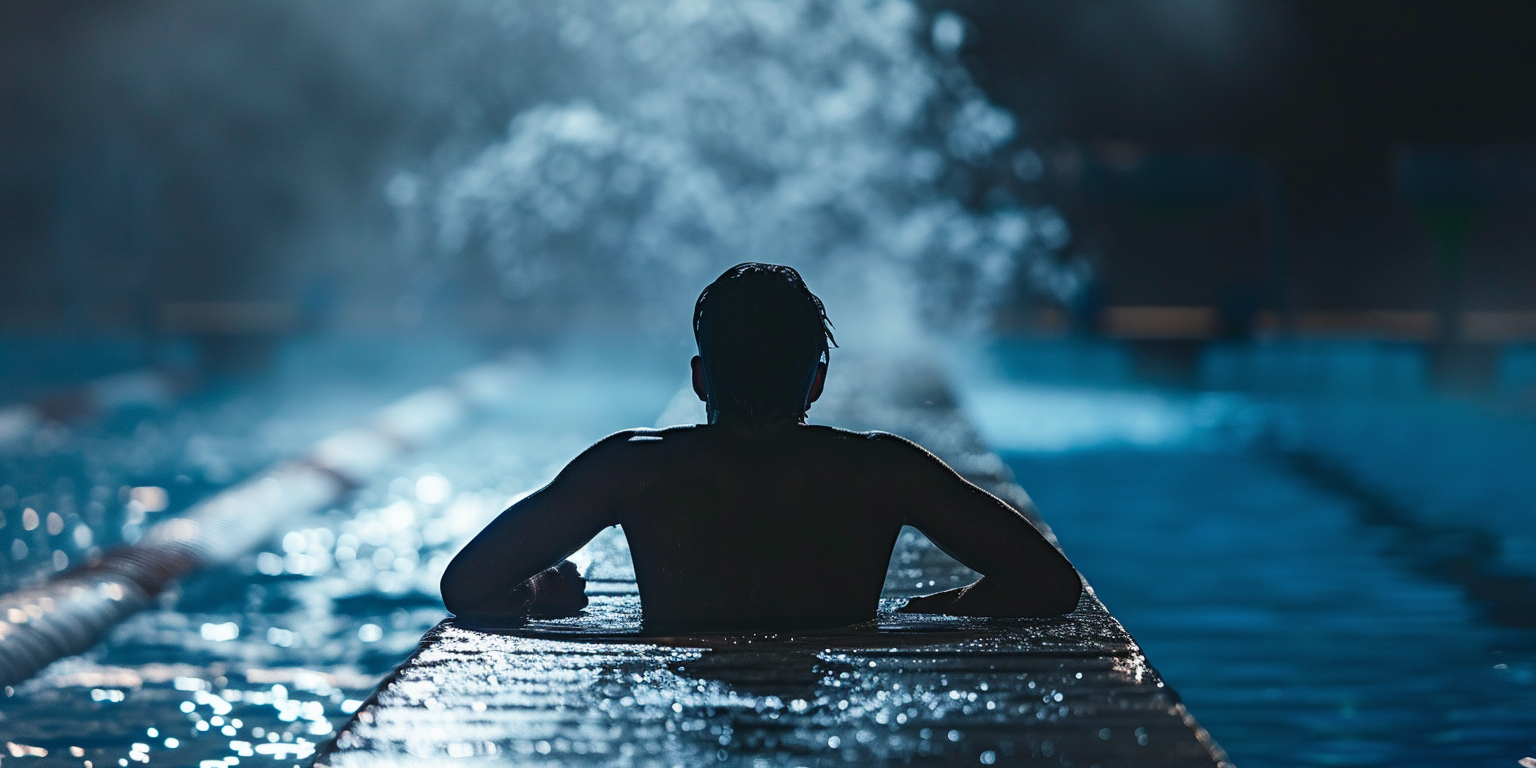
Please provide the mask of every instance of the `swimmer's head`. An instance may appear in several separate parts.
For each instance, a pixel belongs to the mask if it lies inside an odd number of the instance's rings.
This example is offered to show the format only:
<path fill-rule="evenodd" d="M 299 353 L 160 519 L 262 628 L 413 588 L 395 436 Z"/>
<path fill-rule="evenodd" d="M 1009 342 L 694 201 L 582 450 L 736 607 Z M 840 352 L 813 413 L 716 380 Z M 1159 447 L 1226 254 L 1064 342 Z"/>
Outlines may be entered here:
<path fill-rule="evenodd" d="M 731 268 L 703 290 L 696 304 L 693 325 L 699 353 L 695 363 L 695 388 L 708 404 L 712 421 L 719 416 L 742 422 L 762 424 L 803 419 L 827 360 L 830 346 L 837 346 L 822 302 L 808 289 L 798 272 L 791 267 L 759 263 L 743 263 Z"/>

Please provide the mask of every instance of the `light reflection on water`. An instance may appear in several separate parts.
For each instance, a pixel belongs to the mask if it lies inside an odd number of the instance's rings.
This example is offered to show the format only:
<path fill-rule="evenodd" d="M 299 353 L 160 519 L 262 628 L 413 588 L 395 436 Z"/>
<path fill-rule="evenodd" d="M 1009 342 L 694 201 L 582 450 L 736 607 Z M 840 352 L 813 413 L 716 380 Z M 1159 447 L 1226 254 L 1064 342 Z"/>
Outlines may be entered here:
<path fill-rule="evenodd" d="M 106 643 L 82 657 L 63 660 L 0 699 L 0 740 L 48 753 L 47 762 L 102 765 L 131 764 L 196 765 L 248 756 L 290 765 L 307 759 L 353 711 L 381 677 L 413 649 L 421 634 L 444 617 L 436 583 L 451 553 L 513 498 L 543 483 L 580 450 L 612 429 L 649 424 L 677 387 L 681 374 L 606 370 L 578 361 L 530 375 L 507 405 L 444 443 L 408 457 L 354 494 L 343 506 L 300 520 L 262 552 L 252 553 L 231 567 L 199 574 L 162 600 L 163 610 L 145 611 L 117 628 Z M 171 514 L 222 485 L 199 475 L 196 495 L 170 473 L 190 474 L 182 448 L 201 435 L 231 447 L 231 480 L 298 449 L 398 396 L 411 376 L 378 377 L 369 385 L 337 373 L 333 364 L 328 374 L 346 383 L 329 398 L 324 373 L 271 390 L 253 389 L 210 395 L 203 404 L 172 415 L 144 414 L 143 423 L 82 429 L 65 452 L 29 450 L 10 456 L 5 482 L 24 489 L 32 474 L 69 473 L 82 461 L 96 462 L 111 480 L 169 489 Z M 127 517 L 131 493 L 102 508 L 96 545 L 114 543 Z M 44 575 L 52 568 L 33 559 L 4 563 L 9 585 Z M 241 437 L 266 430 L 293 435 L 289 443 L 241 442 Z M 140 435 L 161 432 L 167 436 L 134 444 L 135 464 L 112 464 Z M 431 380 L 444 378 L 456 368 L 427 369 Z"/>
<path fill-rule="evenodd" d="M 1367 348 L 1327 350 L 1342 366 L 1331 374 L 1345 386 L 1303 395 L 1206 393 L 1143 389 L 987 382 L 970 393 L 966 406 L 1052 524 L 1068 554 L 1192 710 L 1240 766 L 1340 765 L 1507 766 L 1536 752 L 1536 638 L 1530 627 L 1536 614 L 1491 610 L 1475 587 L 1482 574 L 1501 575 L 1517 588 L 1536 568 L 1525 553 L 1536 538 L 1536 519 L 1530 515 L 1530 466 L 1536 466 L 1536 421 L 1504 404 L 1447 401 L 1391 379 L 1392 395 L 1379 396 L 1382 362 Z M 1005 366 L 1004 373 L 1024 377 L 1052 372 Z M 1470 552 L 1494 561 L 1470 564 L 1456 560 Z M 1529 595 L 1506 598 L 1505 604 L 1528 605 Z M 1464 541 L 1494 541 L 1485 551 Z"/>
<path fill-rule="evenodd" d="M 1099 593 L 1239 765 L 1508 765 L 1536 749 L 1536 644 L 1528 630 L 1500 628 L 1485 621 L 1456 584 L 1425 578 L 1382 552 L 1379 533 L 1361 524 L 1351 500 L 1311 483 L 1276 459 L 1277 447 L 1323 455 L 1434 522 L 1459 515 L 1511 542 L 1529 534 L 1511 485 L 1532 462 L 1536 428 L 1471 406 L 1421 399 L 1207 395 L 1146 390 L 991 386 L 971 391 L 967 406 L 1011 464 Z M 191 765 L 241 756 L 298 763 L 332 735 L 384 674 L 443 616 L 435 579 L 454 548 L 515 496 L 537 486 L 590 441 L 613 428 L 650 423 L 680 383 L 671 373 L 629 375 L 589 366 L 533 381 L 513 403 L 446 444 L 410 457 L 357 492 L 343 507 L 310 517 L 236 566 L 189 580 L 163 610 L 143 613 L 121 626 L 101 649 L 56 665 L 0 702 L 0 737 L 25 749 L 49 750 L 48 763 Z M 135 497 L 117 486 L 168 488 L 168 515 L 195 497 L 175 475 L 197 476 L 195 490 L 218 487 L 181 448 L 197 434 L 247 452 L 227 454 L 232 473 L 258 468 L 290 443 L 295 448 L 400 393 L 383 389 L 353 394 L 350 412 L 330 398 L 326 421 L 249 391 L 220 393 L 183 412 L 74 432 L 58 445 L 6 457 L 8 539 L 29 535 L 65 548 L 79 523 L 94 531 L 96 547 L 115 540 Z M 73 511 L 54 479 L 68 476 L 80 488 L 94 478 L 114 491 L 94 513 L 91 492 L 76 490 Z M 48 559 L 5 560 L 11 584 L 52 569 Z M 288 443 L 238 440 L 257 433 L 289 435 Z M 39 515 L 30 532 L 20 507 L 29 497 Z M 1034 413 L 1057 425 L 1033 435 Z M 56 512 L 65 523 L 49 534 L 48 514 Z M 87 514 L 102 514 L 102 527 L 89 527 Z M 1392 473 L 1391 461 L 1414 471 Z"/>

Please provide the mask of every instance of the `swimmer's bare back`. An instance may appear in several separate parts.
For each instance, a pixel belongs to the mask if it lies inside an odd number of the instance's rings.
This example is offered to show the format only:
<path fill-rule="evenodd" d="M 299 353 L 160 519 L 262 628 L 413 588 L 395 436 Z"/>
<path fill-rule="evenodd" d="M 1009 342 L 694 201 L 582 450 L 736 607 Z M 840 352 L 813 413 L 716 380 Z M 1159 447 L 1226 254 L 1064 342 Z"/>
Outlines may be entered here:
<path fill-rule="evenodd" d="M 916 527 L 944 551 L 984 576 L 972 586 L 911 600 L 905 611 L 979 616 L 1046 617 L 1067 614 L 1078 605 L 1082 582 L 1071 564 L 1018 512 L 970 483 L 918 445 L 884 432 L 860 433 L 795 423 L 750 429 L 727 423 L 618 433 L 599 442 L 570 463 L 552 483 L 504 511 L 451 562 L 441 582 L 445 605 L 458 616 L 493 618 L 580 610 L 585 598 L 557 594 L 575 574 L 548 571 L 606 527 L 620 524 L 629 542 L 648 632 L 760 631 L 844 626 L 873 618 L 895 541 L 903 524 Z M 535 600 L 531 592 L 544 583 L 545 599 Z"/>

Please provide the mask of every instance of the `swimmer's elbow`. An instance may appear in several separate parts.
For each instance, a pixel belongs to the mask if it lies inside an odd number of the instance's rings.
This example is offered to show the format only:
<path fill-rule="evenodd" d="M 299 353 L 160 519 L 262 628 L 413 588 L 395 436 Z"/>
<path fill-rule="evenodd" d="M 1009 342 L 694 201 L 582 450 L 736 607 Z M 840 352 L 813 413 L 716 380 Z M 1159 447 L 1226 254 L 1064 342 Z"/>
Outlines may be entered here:
<path fill-rule="evenodd" d="M 447 611 L 451 614 L 457 616 L 466 614 L 467 605 L 464 597 L 460 591 L 457 580 L 453 578 L 453 574 L 451 570 L 443 575 L 439 585 L 441 598 Z"/>
<path fill-rule="evenodd" d="M 1046 588 L 1038 588 L 1022 591 L 1012 600 L 1003 601 L 985 614 L 1000 618 L 1055 618 L 1067 615 L 1075 611 L 1080 603 L 1082 592 L 1081 584 L 1069 586 L 1053 586 Z"/>
<path fill-rule="evenodd" d="M 1069 578 L 1057 580 L 1003 582 L 987 577 L 964 589 L 950 611 L 960 615 L 988 616 L 998 618 L 1056 618 L 1074 612 L 1080 603 L 1083 591 L 1081 580 L 1074 571 Z"/>
<path fill-rule="evenodd" d="M 474 614 L 480 600 L 474 587 L 475 581 L 464 566 L 456 560 L 450 563 L 440 580 L 439 587 L 442 600 L 449 613 L 459 617 Z"/>
<path fill-rule="evenodd" d="M 1040 602 L 1038 608 L 1040 617 L 1057 617 L 1069 614 L 1076 610 L 1081 601 L 1083 590 L 1081 579 L 1074 574 L 1070 580 L 1064 580 L 1062 584 L 1053 585 L 1040 596 Z"/>

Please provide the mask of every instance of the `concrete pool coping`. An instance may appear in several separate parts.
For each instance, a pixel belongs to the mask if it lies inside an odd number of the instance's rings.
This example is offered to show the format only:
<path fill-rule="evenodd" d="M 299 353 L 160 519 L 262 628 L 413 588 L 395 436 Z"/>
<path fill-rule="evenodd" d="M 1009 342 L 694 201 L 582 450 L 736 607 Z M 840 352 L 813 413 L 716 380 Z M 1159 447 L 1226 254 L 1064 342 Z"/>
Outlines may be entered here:
<path fill-rule="evenodd" d="M 1074 614 L 1055 620 L 985 620 L 894 614 L 899 598 L 966 581 L 971 574 L 912 531 L 897 544 L 880 620 L 860 631 L 766 636 L 645 637 L 639 634 L 639 601 L 619 575 L 581 618 L 535 621 L 514 630 L 480 631 L 445 621 L 426 635 L 417 651 L 385 680 L 316 759 L 316 765 L 363 766 L 469 760 L 560 764 L 692 764 L 706 761 L 758 765 L 836 763 L 958 762 L 988 764 L 1038 761 L 1077 765 L 1230 765 L 1224 752 L 1189 713 L 1130 636 L 1089 589 Z M 922 443 L 972 481 L 1018 508 L 1050 536 L 1049 528 L 999 458 L 986 449 L 961 413 L 939 369 L 906 359 L 840 359 L 825 397 L 813 410 L 813 420 L 854 429 L 884 429 Z M 610 536 L 590 567 L 602 570 L 624 557 Z"/>

